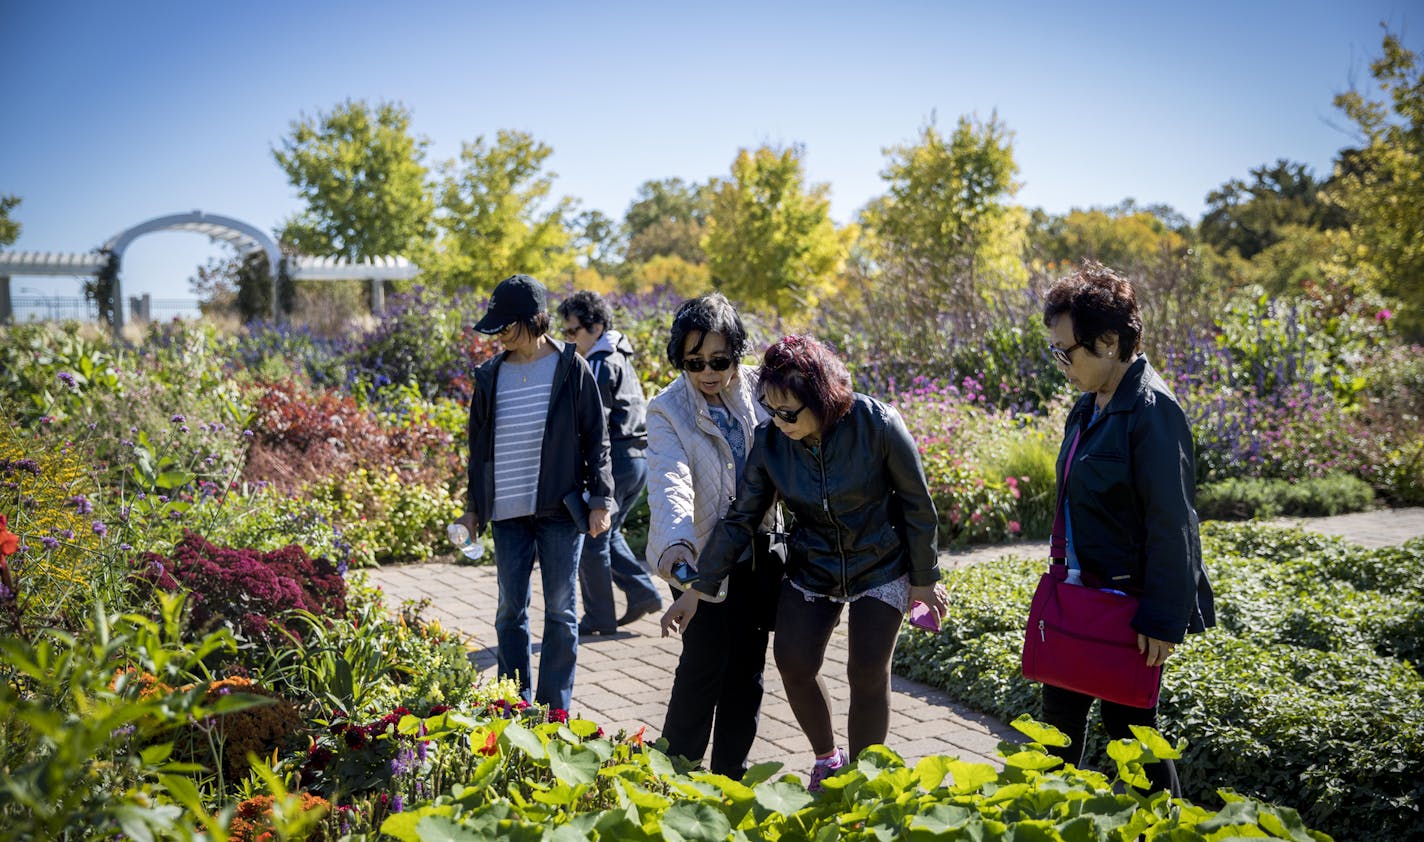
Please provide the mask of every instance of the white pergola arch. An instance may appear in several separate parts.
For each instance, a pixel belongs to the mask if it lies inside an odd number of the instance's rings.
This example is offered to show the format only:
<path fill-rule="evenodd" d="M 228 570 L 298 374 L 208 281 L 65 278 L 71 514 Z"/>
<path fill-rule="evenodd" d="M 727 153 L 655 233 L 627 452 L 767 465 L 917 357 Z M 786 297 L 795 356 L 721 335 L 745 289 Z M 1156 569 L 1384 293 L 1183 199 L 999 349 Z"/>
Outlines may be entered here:
<path fill-rule="evenodd" d="M 124 230 L 93 251 L 84 253 L 26 252 L 0 252 L 0 317 L 8 317 L 10 310 L 9 279 L 16 275 L 98 275 L 114 262 L 121 268 L 123 253 L 132 242 L 145 234 L 176 230 L 202 234 L 214 241 L 229 243 L 243 258 L 259 250 L 266 255 L 272 280 L 272 316 L 279 319 L 278 284 L 284 268 L 290 280 L 368 280 L 371 284 L 373 312 L 379 315 L 384 309 L 383 281 L 406 280 L 418 274 L 420 268 L 405 257 L 387 256 L 354 261 L 338 258 L 297 255 L 290 259 L 284 257 L 276 241 L 254 226 L 231 217 L 194 211 L 157 217 Z M 114 277 L 112 325 L 115 331 L 123 326 L 123 316 L 120 278 Z"/>

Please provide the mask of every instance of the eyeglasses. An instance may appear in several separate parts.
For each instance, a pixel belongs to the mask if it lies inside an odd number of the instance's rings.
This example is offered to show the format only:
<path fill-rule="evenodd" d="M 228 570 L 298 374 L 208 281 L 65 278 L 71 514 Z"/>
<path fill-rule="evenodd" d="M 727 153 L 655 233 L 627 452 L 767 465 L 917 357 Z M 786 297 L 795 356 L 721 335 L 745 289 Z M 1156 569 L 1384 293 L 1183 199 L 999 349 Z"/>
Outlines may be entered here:
<path fill-rule="evenodd" d="M 757 400 L 761 407 L 771 415 L 788 424 L 795 424 L 801 412 L 807 408 L 805 404 L 793 410 L 778 409 L 773 407 L 768 404 L 763 396 Z"/>
<path fill-rule="evenodd" d="M 1058 363 L 1066 367 L 1072 365 L 1071 356 L 1072 352 L 1078 348 L 1083 347 L 1083 343 L 1079 342 L 1066 349 L 1057 348 L 1050 339 L 1048 346 L 1048 351 Z"/>
<path fill-rule="evenodd" d="M 706 360 L 698 358 L 684 360 L 682 366 L 687 371 L 693 373 L 699 373 L 708 367 L 717 372 L 727 371 L 735 362 L 731 357 L 723 356 L 714 356 Z"/>
<path fill-rule="evenodd" d="M 585 329 L 582 325 L 576 325 L 572 327 L 566 327 L 562 329 L 562 335 L 567 339 L 574 339 L 580 331 Z"/>

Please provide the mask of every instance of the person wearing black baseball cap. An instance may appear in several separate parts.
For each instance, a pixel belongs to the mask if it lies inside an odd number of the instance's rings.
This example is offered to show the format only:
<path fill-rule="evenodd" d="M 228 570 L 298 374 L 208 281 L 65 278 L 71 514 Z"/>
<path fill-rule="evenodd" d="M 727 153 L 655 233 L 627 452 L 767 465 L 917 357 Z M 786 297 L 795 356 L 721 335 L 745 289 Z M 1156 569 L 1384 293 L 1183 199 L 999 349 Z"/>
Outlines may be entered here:
<path fill-rule="evenodd" d="M 550 338 L 545 286 L 522 273 L 503 280 L 493 291 L 487 311 L 474 328 L 497 337 L 505 350 L 476 369 L 469 414 L 468 500 L 459 522 L 476 535 L 488 525 L 493 533 L 499 597 L 495 618 L 498 675 L 516 679 L 523 699 L 567 711 L 570 707 L 578 647 L 577 589 L 579 560 L 585 532 L 595 537 L 609 529 L 614 496 L 609 437 L 596 379 L 573 345 Z M 532 651 L 528 617 L 530 582 L 537 557 L 546 601 L 538 682 L 531 682 Z"/>

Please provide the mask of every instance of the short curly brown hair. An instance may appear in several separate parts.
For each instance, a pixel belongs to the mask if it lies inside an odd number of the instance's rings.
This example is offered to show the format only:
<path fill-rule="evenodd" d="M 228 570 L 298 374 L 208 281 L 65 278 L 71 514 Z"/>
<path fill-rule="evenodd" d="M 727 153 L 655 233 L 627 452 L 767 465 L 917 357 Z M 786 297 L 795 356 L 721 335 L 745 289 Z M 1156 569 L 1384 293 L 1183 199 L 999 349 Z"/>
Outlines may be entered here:
<path fill-rule="evenodd" d="M 1130 281 L 1097 261 L 1084 258 L 1079 270 L 1056 281 L 1045 296 L 1042 318 L 1045 326 L 1050 327 L 1066 312 L 1072 319 L 1075 339 L 1088 352 L 1096 355 L 1095 343 L 1103 334 L 1114 333 L 1118 340 L 1118 359 L 1125 362 L 1138 352 L 1143 327 L 1133 285 Z"/>
<path fill-rule="evenodd" d="M 791 335 L 778 340 L 767 349 L 759 373 L 760 396 L 764 397 L 769 388 L 795 396 L 817 417 L 823 430 L 828 429 L 848 413 L 854 399 L 849 373 L 844 363 L 828 346 L 809 336 Z"/>

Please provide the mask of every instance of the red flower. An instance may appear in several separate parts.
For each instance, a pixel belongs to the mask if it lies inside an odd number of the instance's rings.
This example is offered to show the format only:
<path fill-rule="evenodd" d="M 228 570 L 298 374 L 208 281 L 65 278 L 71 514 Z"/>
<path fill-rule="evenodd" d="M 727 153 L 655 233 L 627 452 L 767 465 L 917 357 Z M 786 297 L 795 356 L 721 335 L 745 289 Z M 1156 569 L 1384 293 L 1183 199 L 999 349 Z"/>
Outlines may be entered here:
<path fill-rule="evenodd" d="M 19 538 L 16 534 L 9 531 L 7 519 L 6 515 L 0 514 L 0 557 L 11 555 L 18 551 L 19 543 Z"/>
<path fill-rule="evenodd" d="M 644 735 L 645 735 L 646 725 L 643 725 L 631 738 L 631 742 L 640 747 L 643 745 Z"/>
<path fill-rule="evenodd" d="M 569 716 L 566 710 L 556 708 L 551 708 L 548 712 L 548 722 L 567 723 Z"/>

